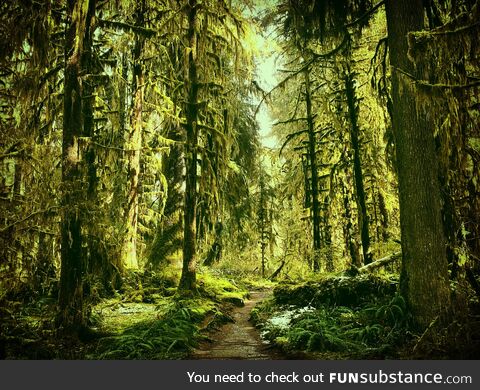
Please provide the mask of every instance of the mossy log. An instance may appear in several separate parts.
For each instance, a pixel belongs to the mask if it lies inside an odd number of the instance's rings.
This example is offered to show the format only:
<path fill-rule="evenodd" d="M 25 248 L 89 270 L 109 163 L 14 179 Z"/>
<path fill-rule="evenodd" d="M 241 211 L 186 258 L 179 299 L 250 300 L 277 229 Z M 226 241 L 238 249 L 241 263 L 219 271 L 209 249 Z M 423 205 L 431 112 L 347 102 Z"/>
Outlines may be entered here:
<path fill-rule="evenodd" d="M 286 304 L 300 306 L 306 306 L 310 305 L 316 307 L 325 304 L 339 306 L 356 307 L 366 302 L 370 302 L 377 297 L 382 298 L 393 296 L 397 289 L 397 281 L 392 279 L 383 278 L 369 274 L 361 274 L 355 277 L 341 276 L 334 276 L 323 279 L 319 281 L 310 281 L 300 284 L 280 284 L 274 290 L 274 298 L 278 304 Z"/>

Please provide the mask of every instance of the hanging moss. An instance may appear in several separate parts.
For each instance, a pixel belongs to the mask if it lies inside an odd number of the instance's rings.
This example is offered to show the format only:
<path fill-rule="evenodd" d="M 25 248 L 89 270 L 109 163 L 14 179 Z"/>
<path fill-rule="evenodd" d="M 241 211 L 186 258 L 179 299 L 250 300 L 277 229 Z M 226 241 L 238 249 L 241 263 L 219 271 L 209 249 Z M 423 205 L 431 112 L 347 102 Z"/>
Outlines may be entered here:
<path fill-rule="evenodd" d="M 318 39 L 323 42 L 328 37 L 338 37 L 343 35 L 346 31 L 346 25 L 350 22 L 355 20 L 365 14 L 371 7 L 371 0 L 304 0 L 300 1 L 294 0 L 286 0 L 278 5 L 277 11 L 279 20 L 282 22 L 284 34 L 298 40 L 306 42 L 313 39 Z M 368 22 L 368 18 L 360 23 L 360 27 L 365 26 Z"/>

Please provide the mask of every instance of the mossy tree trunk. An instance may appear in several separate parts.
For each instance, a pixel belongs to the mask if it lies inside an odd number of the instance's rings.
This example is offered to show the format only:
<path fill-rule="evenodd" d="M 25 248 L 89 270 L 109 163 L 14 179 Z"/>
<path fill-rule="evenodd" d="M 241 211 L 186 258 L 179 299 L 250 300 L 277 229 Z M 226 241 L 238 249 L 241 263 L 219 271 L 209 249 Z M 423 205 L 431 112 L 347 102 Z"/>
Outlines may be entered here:
<path fill-rule="evenodd" d="M 344 216 L 343 233 L 346 251 L 350 256 L 351 260 L 351 264 L 356 267 L 360 267 L 362 265 L 358 246 L 354 237 L 351 205 L 349 193 L 347 186 L 343 181 L 340 181 L 341 190 L 343 201 L 344 211 L 343 218 Z"/>
<path fill-rule="evenodd" d="M 265 177 L 265 172 L 262 171 L 260 175 L 259 182 L 259 197 L 258 220 L 258 228 L 260 235 L 261 261 L 261 274 L 263 279 L 265 277 L 266 261 L 266 249 L 271 237 L 270 230 L 271 225 L 271 221 L 269 213 L 269 196 L 266 182 Z"/>
<path fill-rule="evenodd" d="M 310 164 L 310 189 L 312 213 L 313 237 L 313 260 L 312 265 L 314 273 L 320 271 L 319 252 L 321 248 L 320 215 L 318 176 L 316 157 L 316 142 L 314 120 L 312 109 L 312 101 L 310 79 L 309 74 L 310 70 L 308 69 L 304 71 L 305 94 L 306 113 L 308 136 L 308 157 Z"/>
<path fill-rule="evenodd" d="M 84 223 L 86 195 L 83 184 L 87 180 L 84 162 L 84 152 L 79 138 L 85 136 L 84 129 L 82 74 L 82 57 L 85 51 L 90 49 L 84 46 L 86 34 L 89 30 L 94 11 L 95 1 L 85 0 L 69 0 L 67 4 L 67 24 L 65 40 L 65 59 L 63 128 L 62 149 L 62 202 L 63 210 L 61 226 L 61 268 L 59 292 L 59 305 L 58 324 L 66 330 L 74 332 L 86 324 L 86 308 L 83 297 L 83 284 L 86 267 L 82 238 L 82 227 Z"/>
<path fill-rule="evenodd" d="M 134 95 L 130 130 L 127 132 L 126 149 L 128 170 L 127 195 L 127 201 L 125 209 L 125 230 L 123 239 L 122 258 L 122 268 L 129 270 L 133 270 L 138 269 L 137 248 L 138 215 L 139 209 L 139 179 L 141 167 L 140 162 L 142 143 L 142 133 L 143 125 L 142 121 L 144 92 L 144 74 L 142 64 L 142 56 L 144 44 L 144 37 L 140 34 L 136 34 L 133 53 L 133 83 L 132 90 Z M 143 28 L 145 24 L 145 19 L 146 5 L 145 0 L 141 0 L 137 3 L 135 15 L 136 20 L 135 25 Z"/>
<path fill-rule="evenodd" d="M 389 219 L 388 212 L 386 206 L 385 199 L 380 189 L 378 189 L 378 206 L 381 218 L 380 221 L 381 228 L 380 229 L 383 242 L 387 242 L 389 238 L 388 225 L 389 227 Z"/>
<path fill-rule="evenodd" d="M 422 30 L 424 26 L 424 11 L 422 0 L 389 0 L 386 4 L 389 48 L 392 71 L 393 123 L 396 151 L 396 162 L 398 174 L 401 231 L 403 259 L 401 277 L 401 290 L 409 306 L 415 321 L 420 327 L 426 327 L 445 312 L 449 305 L 450 299 L 445 240 L 442 222 L 438 167 L 433 130 L 425 120 L 426 115 L 417 109 L 416 99 L 417 93 L 414 82 L 401 72 L 406 72 L 423 80 L 422 70 L 415 67 L 407 55 L 408 49 L 407 34 L 412 31 Z"/>
<path fill-rule="evenodd" d="M 325 203 L 324 232 L 324 244 L 326 248 L 326 272 L 333 272 L 335 268 L 333 258 L 332 237 L 331 214 L 330 196 L 326 196 Z"/>
<path fill-rule="evenodd" d="M 195 0 L 190 0 L 185 7 L 188 23 L 187 40 L 188 38 L 188 55 L 187 60 L 188 78 L 186 81 L 186 99 L 185 112 L 186 120 L 185 127 L 186 131 L 185 152 L 185 164 L 186 174 L 184 208 L 184 230 L 183 253 L 183 264 L 181 277 L 179 285 L 179 290 L 185 290 L 192 291 L 196 290 L 196 220 L 197 198 L 197 161 L 198 129 L 197 125 L 198 119 L 198 91 L 199 87 L 198 83 L 197 66 L 197 38 L 198 22 L 197 17 L 198 5 Z"/>
<path fill-rule="evenodd" d="M 360 129 L 358 123 L 358 108 L 355 90 L 355 82 L 349 64 L 347 64 L 347 71 L 345 77 L 345 88 L 347 100 L 349 124 L 350 126 L 350 139 L 353 151 L 353 170 L 355 187 L 356 201 L 358 212 L 358 228 L 359 226 L 363 253 L 363 261 L 365 265 L 372 261 L 372 255 L 370 251 L 369 218 L 366 202 L 366 196 L 361 158 L 360 141 Z"/>

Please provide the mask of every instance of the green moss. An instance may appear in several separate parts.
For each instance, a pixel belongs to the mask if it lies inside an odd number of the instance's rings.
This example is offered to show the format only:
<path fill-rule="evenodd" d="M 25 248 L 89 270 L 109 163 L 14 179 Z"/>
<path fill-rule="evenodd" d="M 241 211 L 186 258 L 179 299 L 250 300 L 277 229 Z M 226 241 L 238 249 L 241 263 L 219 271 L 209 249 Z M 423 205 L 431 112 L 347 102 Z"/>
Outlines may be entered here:
<path fill-rule="evenodd" d="M 207 271 L 205 271 L 198 274 L 198 288 L 201 295 L 215 300 L 219 302 L 228 302 L 239 306 L 243 305 L 243 301 L 248 295 L 248 291 L 236 285 L 234 281 L 226 278 L 219 275 L 215 275 Z"/>
<path fill-rule="evenodd" d="M 93 308 L 92 314 L 96 319 L 96 326 L 105 332 L 116 334 L 120 334 L 126 329 L 135 325 L 146 321 L 153 320 L 164 313 L 172 302 L 170 298 L 163 297 L 159 295 L 156 300 L 156 304 L 139 302 L 124 302 L 118 299 L 112 299 L 104 300 Z"/>
<path fill-rule="evenodd" d="M 248 292 L 237 287 L 234 282 L 225 278 L 215 276 L 208 272 L 201 272 L 198 278 L 199 294 L 188 296 L 178 294 L 176 287 L 167 287 L 157 275 L 149 275 L 148 280 L 144 282 L 141 291 L 142 300 L 138 302 L 124 301 L 117 299 L 105 300 L 94 308 L 99 328 L 104 331 L 109 332 L 112 336 L 101 339 L 97 347 L 88 357 L 94 359 L 175 359 L 185 357 L 202 337 L 201 331 L 209 329 L 230 319 L 223 309 L 221 303 L 226 302 L 236 303 L 242 302 Z"/>
<path fill-rule="evenodd" d="M 190 314 L 193 321 L 196 322 L 202 321 L 207 315 L 216 312 L 217 308 L 216 304 L 212 301 L 208 299 L 202 298 L 194 298 L 196 299 L 180 300 L 176 303 L 181 307 L 189 311 Z"/>
<path fill-rule="evenodd" d="M 244 278 L 241 282 L 247 289 L 252 290 L 258 290 L 271 289 L 277 285 L 277 282 L 274 282 L 266 279 L 256 278 L 246 277 L 248 278 Z"/>
<path fill-rule="evenodd" d="M 172 305 L 169 311 L 160 319 L 150 320 L 146 320 L 126 328 L 121 334 L 101 339 L 95 352 L 87 357 L 95 359 L 170 359 L 184 357 L 196 343 L 198 328 L 195 323 L 191 313 L 187 308 L 182 308 L 177 305 Z"/>
<path fill-rule="evenodd" d="M 398 295 L 394 295 L 396 282 L 386 278 L 381 278 L 369 275 L 353 277 L 331 275 L 299 284 L 279 284 L 275 289 L 274 299 L 258 305 L 252 311 L 252 319 L 262 330 L 262 337 L 286 351 L 307 351 L 323 358 L 376 358 L 395 357 L 394 352 L 405 340 L 406 311 L 403 299 Z"/>
<path fill-rule="evenodd" d="M 250 319 L 254 324 L 254 325 L 258 327 L 262 327 L 268 319 L 277 308 L 275 305 L 275 302 L 273 298 L 269 298 L 264 300 L 255 306 L 252 310 L 250 314 Z"/>
<path fill-rule="evenodd" d="M 319 280 L 313 281 L 309 281 L 298 284 L 284 283 L 279 284 L 274 290 L 274 295 L 275 299 L 278 304 L 291 304 L 301 306 L 305 306 L 309 305 L 318 306 L 325 304 L 325 303 L 336 306 L 343 306 L 354 307 L 370 301 L 374 300 L 378 297 L 393 296 L 397 288 L 397 281 L 393 279 L 368 274 L 349 277 L 341 275 L 328 275 Z"/>

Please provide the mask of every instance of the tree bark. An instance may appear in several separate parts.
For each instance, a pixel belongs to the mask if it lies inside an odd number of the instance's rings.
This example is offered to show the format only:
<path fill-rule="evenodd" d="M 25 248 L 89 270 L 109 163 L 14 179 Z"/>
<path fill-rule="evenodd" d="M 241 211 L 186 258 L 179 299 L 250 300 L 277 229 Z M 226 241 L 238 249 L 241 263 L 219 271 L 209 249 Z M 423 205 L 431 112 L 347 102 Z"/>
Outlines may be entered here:
<path fill-rule="evenodd" d="M 67 28 L 65 40 L 65 60 L 63 130 L 62 149 L 62 203 L 63 209 L 61 231 L 61 270 L 59 288 L 59 311 L 57 319 L 59 325 L 67 331 L 76 331 L 86 324 L 86 309 L 83 298 L 83 280 L 86 266 L 82 246 L 82 229 L 86 195 L 83 186 L 85 178 L 84 168 L 82 164 L 83 154 L 78 138 L 84 136 L 82 105 L 82 97 L 81 62 L 83 53 L 85 49 L 83 44 L 85 33 L 91 21 L 92 15 L 89 11 L 90 0 L 69 0 L 67 6 Z"/>
<path fill-rule="evenodd" d="M 320 216 L 320 208 L 318 192 L 318 176 L 316 160 L 316 142 L 314 122 L 312 111 L 311 92 L 310 88 L 309 69 L 304 71 L 305 83 L 305 93 L 306 109 L 308 132 L 308 154 L 310 162 L 311 186 L 311 194 L 312 200 L 311 204 L 312 208 L 313 240 L 313 271 L 316 272 L 320 271 L 319 256 L 319 252 L 321 248 Z"/>
<path fill-rule="evenodd" d="M 381 223 L 381 234 L 383 242 L 387 242 L 389 238 L 388 228 L 389 220 L 384 197 L 381 192 L 379 188 L 378 190 L 378 205 L 381 218 L 380 225 Z"/>
<path fill-rule="evenodd" d="M 133 111 L 130 130 L 127 135 L 126 147 L 127 145 L 128 183 L 127 201 L 125 211 L 125 229 L 122 253 L 122 268 L 131 270 L 138 269 L 137 248 L 137 231 L 138 225 L 139 193 L 140 159 L 142 144 L 142 134 L 143 126 L 142 122 L 144 91 L 144 75 L 141 60 L 144 44 L 144 36 L 137 34 L 135 40 L 133 55 L 133 88 L 134 94 Z M 135 26 L 144 27 L 145 23 L 144 16 L 146 9 L 145 0 L 142 0 L 137 3 Z"/>
<path fill-rule="evenodd" d="M 408 304 L 414 319 L 419 327 L 425 328 L 448 309 L 450 300 L 446 250 L 441 213 L 440 188 L 438 177 L 438 169 L 433 130 L 425 120 L 426 116 L 417 106 L 415 83 L 405 76 L 402 71 L 423 79 L 422 69 L 417 69 L 407 56 L 408 49 L 407 34 L 412 31 L 422 30 L 424 26 L 424 12 L 422 0 L 388 0 L 386 4 L 389 49 L 392 69 L 393 126 L 396 150 L 396 162 L 398 173 L 402 250 L 403 256 L 401 278 L 401 291 Z"/>
<path fill-rule="evenodd" d="M 283 260 L 279 267 L 276 269 L 268 279 L 271 280 L 273 280 L 279 275 L 286 263 L 286 262 L 287 261 Z"/>
<path fill-rule="evenodd" d="M 353 266 L 357 267 L 361 267 L 361 260 L 358 246 L 353 233 L 352 213 L 350 203 L 350 198 L 347 186 L 342 180 L 340 183 L 342 192 L 343 199 L 344 211 L 343 218 L 344 216 L 343 233 L 345 246 L 347 253 L 349 253 Z"/>
<path fill-rule="evenodd" d="M 354 154 L 353 168 L 355 188 L 357 208 L 358 208 L 358 224 L 360 232 L 363 254 L 363 260 L 364 264 L 370 263 L 372 259 L 372 255 L 370 252 L 369 219 L 366 203 L 366 195 L 364 185 L 363 173 L 360 154 L 360 145 L 359 134 L 360 130 L 358 124 L 358 108 L 355 93 L 355 89 L 353 76 L 348 65 L 348 68 L 345 77 L 345 85 L 347 100 L 349 121 L 350 123 L 350 134 L 351 142 Z"/>
<path fill-rule="evenodd" d="M 268 214 L 268 194 L 266 193 L 265 174 L 262 172 L 260 176 L 260 181 L 259 186 L 260 194 L 258 215 L 259 223 L 260 236 L 261 256 L 261 275 L 263 279 L 265 277 L 266 259 L 266 249 L 268 241 L 270 237 L 268 227 L 269 223 Z"/>
<path fill-rule="evenodd" d="M 187 35 L 189 47 L 189 53 L 187 59 L 188 75 L 186 95 L 186 125 L 185 161 L 186 175 L 184 209 L 184 230 L 183 253 L 183 264 L 181 277 L 179 287 L 180 290 L 185 290 L 192 291 L 196 290 L 196 220 L 197 198 L 197 156 L 198 134 L 197 122 L 198 120 L 198 95 L 197 54 L 197 4 L 196 0 L 192 0 L 188 2 L 186 9 L 188 21 L 188 30 Z"/>
<path fill-rule="evenodd" d="M 217 221 L 214 228 L 215 232 L 215 237 L 214 242 L 209 251 L 206 258 L 203 263 L 206 266 L 211 266 L 215 263 L 219 262 L 221 258 L 223 246 L 222 243 L 222 238 L 223 226 L 221 222 Z"/>

